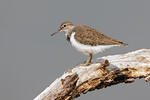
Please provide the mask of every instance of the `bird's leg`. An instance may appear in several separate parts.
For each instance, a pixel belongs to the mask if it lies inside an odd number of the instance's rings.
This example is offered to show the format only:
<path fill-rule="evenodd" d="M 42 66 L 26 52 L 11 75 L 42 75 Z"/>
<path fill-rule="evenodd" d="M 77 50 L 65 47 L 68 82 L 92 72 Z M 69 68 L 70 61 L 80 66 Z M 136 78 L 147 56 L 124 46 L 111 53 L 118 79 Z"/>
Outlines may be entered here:
<path fill-rule="evenodd" d="M 89 57 L 87 61 L 86 62 L 87 64 L 91 64 L 92 58 L 92 54 L 89 54 Z"/>
<path fill-rule="evenodd" d="M 90 52 L 88 60 L 84 63 L 79 65 L 83 66 L 87 66 L 91 64 L 92 58 L 92 57 L 93 56 Z"/>

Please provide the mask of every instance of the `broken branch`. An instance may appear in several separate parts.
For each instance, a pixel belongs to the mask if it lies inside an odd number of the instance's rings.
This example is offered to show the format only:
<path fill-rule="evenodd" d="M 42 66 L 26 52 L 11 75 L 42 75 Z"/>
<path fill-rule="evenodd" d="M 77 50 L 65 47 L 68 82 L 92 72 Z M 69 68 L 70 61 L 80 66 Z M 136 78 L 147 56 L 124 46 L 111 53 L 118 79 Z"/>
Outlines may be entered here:
<path fill-rule="evenodd" d="M 131 52 L 124 54 L 115 55 L 98 58 L 98 62 L 95 63 L 88 66 L 77 66 L 74 68 L 70 70 L 69 70 L 65 73 L 59 78 L 57 79 L 48 87 L 40 94 L 33 100 L 72 100 L 77 97 L 79 97 L 82 93 L 84 94 L 88 92 L 96 89 L 100 89 L 105 88 L 109 86 L 121 83 L 129 83 L 134 82 L 134 79 L 139 78 L 145 78 L 146 83 L 147 82 L 150 81 L 150 49 L 141 49 L 143 50 L 139 50 L 132 52 Z"/>

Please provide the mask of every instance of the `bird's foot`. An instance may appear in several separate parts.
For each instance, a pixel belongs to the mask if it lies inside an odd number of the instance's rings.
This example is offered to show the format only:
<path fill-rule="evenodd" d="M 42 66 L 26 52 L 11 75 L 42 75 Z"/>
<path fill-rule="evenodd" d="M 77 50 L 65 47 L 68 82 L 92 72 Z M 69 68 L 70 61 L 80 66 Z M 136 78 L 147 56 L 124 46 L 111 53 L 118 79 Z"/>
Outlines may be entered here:
<path fill-rule="evenodd" d="M 87 66 L 91 65 L 91 63 L 86 62 L 84 63 L 78 65 L 80 66 Z"/>

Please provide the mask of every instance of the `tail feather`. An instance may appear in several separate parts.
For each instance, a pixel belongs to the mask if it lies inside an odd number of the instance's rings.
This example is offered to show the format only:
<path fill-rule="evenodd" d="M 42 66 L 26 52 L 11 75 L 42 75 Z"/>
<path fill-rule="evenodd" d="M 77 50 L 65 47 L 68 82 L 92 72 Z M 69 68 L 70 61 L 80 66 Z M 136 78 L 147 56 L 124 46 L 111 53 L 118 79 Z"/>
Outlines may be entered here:
<path fill-rule="evenodd" d="M 119 42 L 119 45 L 122 46 L 127 46 L 128 44 L 121 42 Z"/>

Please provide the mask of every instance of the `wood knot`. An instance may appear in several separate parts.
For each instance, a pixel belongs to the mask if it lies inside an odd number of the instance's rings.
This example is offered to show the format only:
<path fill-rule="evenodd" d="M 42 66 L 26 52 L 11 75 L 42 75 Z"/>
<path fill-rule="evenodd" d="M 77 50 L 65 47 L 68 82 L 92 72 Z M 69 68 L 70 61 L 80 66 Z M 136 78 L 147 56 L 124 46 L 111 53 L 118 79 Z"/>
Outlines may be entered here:
<path fill-rule="evenodd" d="M 110 64 L 108 60 L 104 60 L 106 61 L 102 62 L 103 67 L 106 67 L 110 65 Z"/>

